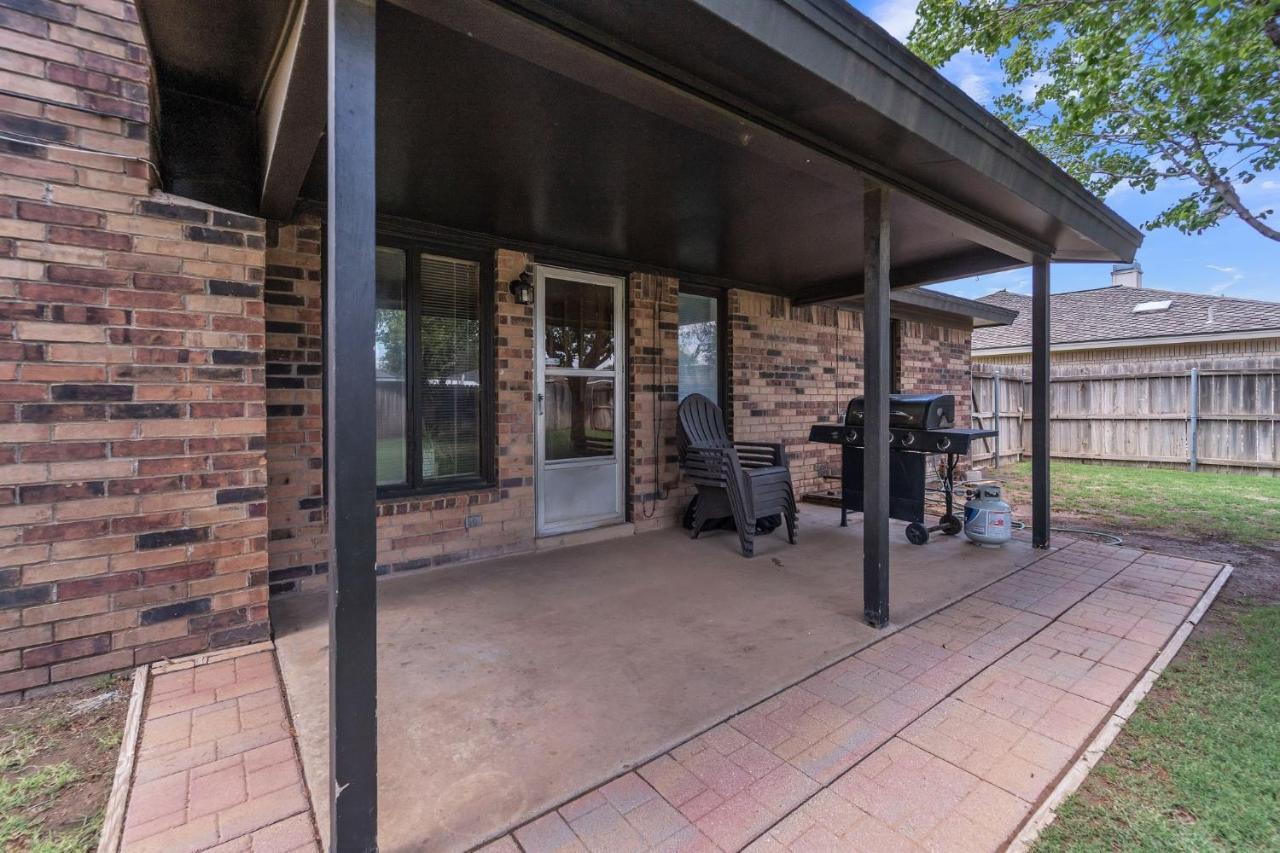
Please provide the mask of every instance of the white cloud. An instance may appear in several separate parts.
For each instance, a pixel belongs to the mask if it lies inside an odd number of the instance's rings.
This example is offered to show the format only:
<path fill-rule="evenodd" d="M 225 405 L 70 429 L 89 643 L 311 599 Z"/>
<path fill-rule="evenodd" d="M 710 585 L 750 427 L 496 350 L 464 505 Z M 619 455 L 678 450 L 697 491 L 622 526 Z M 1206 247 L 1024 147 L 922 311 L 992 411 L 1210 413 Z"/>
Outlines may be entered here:
<path fill-rule="evenodd" d="M 958 86 L 971 98 L 981 104 L 988 105 L 991 98 L 1001 85 L 1002 75 L 996 63 L 970 51 L 963 51 L 955 55 L 941 70 L 944 75 Z"/>
<path fill-rule="evenodd" d="M 904 43 L 917 19 L 916 9 L 918 4 L 918 0 L 880 0 L 869 10 L 869 16 L 877 23 L 898 40 Z"/>
<path fill-rule="evenodd" d="M 1280 178 L 1260 178 L 1248 183 L 1237 183 L 1238 192 L 1242 200 L 1251 207 L 1260 210 L 1271 208 L 1280 208 Z"/>
<path fill-rule="evenodd" d="M 1033 74 L 1023 81 L 1018 92 L 1020 98 L 1025 102 L 1032 102 L 1040 89 L 1052 82 L 1052 76 L 1047 72 L 1041 71 Z"/>
<path fill-rule="evenodd" d="M 1207 292 L 1216 295 L 1220 295 L 1243 279 L 1244 275 L 1238 268 L 1211 264 L 1205 264 L 1206 268 L 1210 269 L 1222 274 L 1223 278 L 1207 288 Z"/>

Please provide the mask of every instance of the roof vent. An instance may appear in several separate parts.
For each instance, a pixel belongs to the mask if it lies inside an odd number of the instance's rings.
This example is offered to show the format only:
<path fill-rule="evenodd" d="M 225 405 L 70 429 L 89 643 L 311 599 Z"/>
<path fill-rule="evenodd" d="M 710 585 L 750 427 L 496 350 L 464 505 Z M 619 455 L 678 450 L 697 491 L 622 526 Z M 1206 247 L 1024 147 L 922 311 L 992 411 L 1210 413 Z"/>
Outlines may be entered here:
<path fill-rule="evenodd" d="M 1136 288 L 1142 288 L 1142 270 L 1141 265 L 1135 262 L 1130 264 L 1114 264 L 1111 271 L 1111 286 L 1120 286 Z"/>
<path fill-rule="evenodd" d="M 1168 299 L 1164 300 L 1150 301 L 1137 304 L 1132 308 L 1132 313 L 1137 314 L 1157 313 L 1169 310 L 1172 304 L 1172 300 Z"/>

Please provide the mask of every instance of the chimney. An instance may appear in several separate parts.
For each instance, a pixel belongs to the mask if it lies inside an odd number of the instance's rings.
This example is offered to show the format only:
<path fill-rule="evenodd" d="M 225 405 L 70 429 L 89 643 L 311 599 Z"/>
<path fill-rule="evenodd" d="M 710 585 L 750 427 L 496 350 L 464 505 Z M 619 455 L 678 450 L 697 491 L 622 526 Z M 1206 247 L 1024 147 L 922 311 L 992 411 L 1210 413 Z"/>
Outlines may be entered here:
<path fill-rule="evenodd" d="M 1114 264 L 1111 271 L 1111 286 L 1142 288 L 1142 269 L 1139 263 L 1135 262 L 1130 264 Z"/>

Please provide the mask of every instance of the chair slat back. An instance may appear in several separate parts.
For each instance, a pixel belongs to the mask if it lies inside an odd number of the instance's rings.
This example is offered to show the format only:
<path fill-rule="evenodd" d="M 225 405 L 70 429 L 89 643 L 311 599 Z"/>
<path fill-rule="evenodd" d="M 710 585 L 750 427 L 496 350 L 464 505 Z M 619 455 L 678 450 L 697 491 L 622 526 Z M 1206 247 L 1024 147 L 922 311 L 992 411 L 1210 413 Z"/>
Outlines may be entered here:
<path fill-rule="evenodd" d="M 691 394 L 681 402 L 678 409 L 679 431 L 679 448 L 682 453 L 689 446 L 729 448 L 733 446 L 729 438 L 723 413 L 719 406 L 703 395 L 699 394 Z"/>

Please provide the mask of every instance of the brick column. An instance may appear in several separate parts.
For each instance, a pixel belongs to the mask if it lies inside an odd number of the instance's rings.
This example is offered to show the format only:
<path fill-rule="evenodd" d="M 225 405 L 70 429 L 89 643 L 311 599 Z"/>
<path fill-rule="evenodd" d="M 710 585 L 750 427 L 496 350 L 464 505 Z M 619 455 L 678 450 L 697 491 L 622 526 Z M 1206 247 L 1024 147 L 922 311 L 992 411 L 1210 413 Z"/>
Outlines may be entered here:
<path fill-rule="evenodd" d="M 639 531 L 676 525 L 694 489 L 680 483 L 676 437 L 676 414 L 678 399 L 678 279 L 634 272 L 628 279 L 627 365 L 628 391 L 627 445 L 628 449 L 628 515 Z"/>

